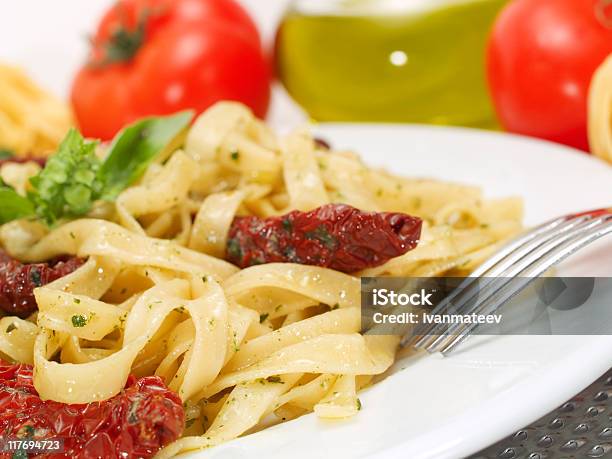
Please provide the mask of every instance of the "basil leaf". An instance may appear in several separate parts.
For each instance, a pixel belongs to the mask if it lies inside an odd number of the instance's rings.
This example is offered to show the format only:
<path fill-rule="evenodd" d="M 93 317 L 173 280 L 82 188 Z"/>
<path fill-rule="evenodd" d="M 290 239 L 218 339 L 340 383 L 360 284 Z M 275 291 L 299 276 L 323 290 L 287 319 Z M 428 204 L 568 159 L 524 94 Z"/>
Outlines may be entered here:
<path fill-rule="evenodd" d="M 75 218 L 85 215 L 92 209 L 94 202 L 100 199 L 114 200 L 120 192 L 139 179 L 153 160 L 165 151 L 171 151 L 193 118 L 193 112 L 189 111 L 166 117 L 153 117 L 139 121 L 123 130 L 115 137 L 106 160 L 102 162 L 96 155 L 97 142 L 85 140 L 77 130 L 71 129 L 62 142 L 58 150 L 47 162 L 43 170 L 36 176 L 30 179 L 32 189 L 26 198 L 19 195 L 9 188 L 3 187 L 0 197 L 0 223 L 35 215 L 43 219 L 50 225 L 63 218 Z"/>
<path fill-rule="evenodd" d="M 101 199 L 112 201 L 126 188 L 141 178 L 152 161 L 161 153 L 167 149 L 175 147 L 174 142 L 183 131 L 187 128 L 193 117 L 193 111 L 185 111 L 171 116 L 147 118 L 123 129 L 114 139 L 107 157 L 98 173 L 98 178 L 103 184 Z"/>
<path fill-rule="evenodd" d="M 50 225 L 62 218 L 74 218 L 85 214 L 90 211 L 96 198 L 102 190 L 102 183 L 96 178 L 101 164 L 95 153 L 97 142 L 86 141 L 77 130 L 71 129 L 62 142 L 57 152 L 49 158 L 45 167 L 39 174 L 30 180 L 33 190 L 27 195 L 34 205 L 37 215 L 42 218 Z"/>
<path fill-rule="evenodd" d="M 0 160 L 4 160 L 9 159 L 14 157 L 15 155 L 12 151 L 5 149 L 1 149 L 0 147 Z"/>
<path fill-rule="evenodd" d="M 9 187 L 5 186 L 0 186 L 0 224 L 4 224 L 10 221 L 33 216 L 35 213 L 34 205 L 25 197 L 19 195 L 16 191 Z"/>

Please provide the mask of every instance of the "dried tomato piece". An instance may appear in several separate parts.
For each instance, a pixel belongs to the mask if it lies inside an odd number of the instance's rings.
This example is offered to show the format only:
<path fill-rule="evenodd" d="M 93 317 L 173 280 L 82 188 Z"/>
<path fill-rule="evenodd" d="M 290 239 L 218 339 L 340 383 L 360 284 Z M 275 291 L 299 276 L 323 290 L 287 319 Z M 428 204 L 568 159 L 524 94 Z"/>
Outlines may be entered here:
<path fill-rule="evenodd" d="M 32 375 L 32 366 L 23 364 L 13 365 L 0 361 L 0 434 L 6 438 L 40 440 L 63 440 L 64 452 L 40 454 L 36 457 L 81 459 L 90 458 L 149 458 L 162 448 L 180 437 L 184 428 L 184 410 L 179 396 L 168 389 L 159 377 L 130 378 L 121 393 L 106 401 L 83 404 L 65 404 L 48 400 L 42 401 L 33 386 Z"/>
<path fill-rule="evenodd" d="M 86 261 L 75 257 L 54 260 L 48 263 L 24 264 L 14 259 L 0 249 L 0 308 L 9 314 L 18 316 L 23 318 L 36 311 L 37 307 L 33 292 L 35 288 L 45 285 L 74 271 Z"/>
<path fill-rule="evenodd" d="M 253 216 L 236 217 L 231 225 L 226 250 L 226 258 L 231 262 L 243 268 L 261 263 L 282 262 L 289 262 L 326 267 L 345 272 L 353 272 L 383 264 L 390 259 L 402 255 L 417 246 L 420 236 L 422 224 L 421 219 L 400 213 L 380 212 L 365 212 L 345 204 L 329 204 L 308 212 L 294 211 L 279 217 L 261 218 Z"/>

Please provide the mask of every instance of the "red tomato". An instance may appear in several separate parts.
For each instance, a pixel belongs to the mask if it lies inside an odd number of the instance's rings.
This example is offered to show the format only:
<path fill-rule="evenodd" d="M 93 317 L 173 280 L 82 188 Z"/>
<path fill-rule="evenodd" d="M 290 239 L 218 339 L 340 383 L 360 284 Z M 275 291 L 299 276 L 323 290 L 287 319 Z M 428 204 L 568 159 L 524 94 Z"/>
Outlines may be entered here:
<path fill-rule="evenodd" d="M 539 137 L 573 146 L 588 151 L 587 130 L 587 98 L 590 81 L 595 70 L 612 50 L 612 13 L 608 0 L 513 0 L 500 14 L 493 28 L 488 50 L 488 79 L 494 102 L 501 123 L 508 131 Z"/>
<path fill-rule="evenodd" d="M 77 74 L 72 87 L 72 103 L 82 132 L 89 137 L 109 139 L 126 124 L 144 116 L 166 114 L 185 109 L 194 109 L 201 112 L 219 100 L 235 100 L 250 106 L 258 117 L 265 117 L 270 97 L 270 71 L 256 26 L 244 10 L 234 0 L 120 0 L 102 19 L 92 41 L 91 59 Z"/>

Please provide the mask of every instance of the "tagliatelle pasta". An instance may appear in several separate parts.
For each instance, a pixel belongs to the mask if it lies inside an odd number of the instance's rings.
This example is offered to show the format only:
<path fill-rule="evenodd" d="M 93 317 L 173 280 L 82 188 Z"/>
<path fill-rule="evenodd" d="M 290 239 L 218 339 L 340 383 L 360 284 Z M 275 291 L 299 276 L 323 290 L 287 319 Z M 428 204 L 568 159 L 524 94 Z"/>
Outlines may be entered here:
<path fill-rule="evenodd" d="M 74 124 L 71 110 L 67 104 L 39 87 L 19 68 L 0 63 L 0 92 L 2 96 L 0 100 L 0 149 L 6 149 L 20 156 L 45 156 L 52 152 L 57 147 L 69 127 Z"/>
<path fill-rule="evenodd" d="M 376 375 L 383 375 L 394 363 L 399 337 L 360 335 L 360 275 L 427 276 L 467 274 L 498 245 L 521 230 L 522 210 L 519 199 L 485 200 L 477 188 L 425 179 L 410 179 L 366 166 L 354 153 L 323 150 L 304 129 L 279 140 L 243 106 L 233 103 L 220 103 L 201 115 L 189 132 L 183 148 L 175 151 L 164 163 L 155 163 L 138 183 L 122 192 L 111 208 L 46 230 L 28 221 L 13 222 L 0 229 L 0 239 L 7 252 L 24 262 L 41 262 L 64 254 L 88 259 L 77 271 L 35 290 L 39 312 L 26 320 L 8 316 L 0 319 L 0 352 L 4 358 L 34 364 L 34 384 L 41 397 L 67 403 L 86 403 L 110 398 L 123 389 L 129 374 L 160 376 L 183 400 L 187 417 L 185 436 L 158 453 L 160 457 L 217 445 L 255 429 L 270 415 L 287 420 L 309 412 L 328 419 L 354 416 L 362 407 L 356 393 Z M 224 260 L 228 232 L 235 215 L 272 216 L 340 201 L 365 210 L 402 212 L 421 217 L 425 223 L 419 247 L 384 264 L 352 275 L 325 268 L 291 263 L 271 263 L 240 269 Z"/>

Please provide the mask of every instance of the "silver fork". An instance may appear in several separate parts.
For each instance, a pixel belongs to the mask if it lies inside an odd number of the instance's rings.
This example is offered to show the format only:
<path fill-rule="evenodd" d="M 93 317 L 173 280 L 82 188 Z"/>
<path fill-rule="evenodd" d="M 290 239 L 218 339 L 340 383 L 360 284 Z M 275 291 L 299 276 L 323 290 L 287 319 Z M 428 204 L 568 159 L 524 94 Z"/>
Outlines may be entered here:
<path fill-rule="evenodd" d="M 457 314 L 472 314 L 487 315 L 492 314 L 546 271 L 588 245 L 612 232 L 612 209 L 599 209 L 560 217 L 527 231 L 503 247 L 478 268 L 432 310 L 430 314 L 439 314 L 449 310 Z M 421 325 L 412 333 L 403 337 L 401 345 L 447 354 L 451 352 L 467 339 L 478 325 L 456 323 L 451 325 L 445 324 L 435 324 Z"/>

